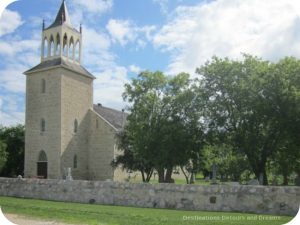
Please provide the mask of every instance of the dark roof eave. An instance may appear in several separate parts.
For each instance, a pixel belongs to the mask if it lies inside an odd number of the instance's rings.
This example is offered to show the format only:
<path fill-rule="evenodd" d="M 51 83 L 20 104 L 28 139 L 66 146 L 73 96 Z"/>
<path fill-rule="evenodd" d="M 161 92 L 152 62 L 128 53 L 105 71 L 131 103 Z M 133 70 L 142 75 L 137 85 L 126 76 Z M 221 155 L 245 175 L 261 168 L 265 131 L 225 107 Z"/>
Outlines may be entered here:
<path fill-rule="evenodd" d="M 62 67 L 68 70 L 84 76 L 92 79 L 96 79 L 96 77 L 94 76 L 83 67 L 79 65 L 77 66 L 80 66 L 82 70 L 86 71 L 86 73 L 84 73 L 75 69 L 73 69 L 64 64 L 60 63 L 56 65 L 47 66 L 43 68 L 38 68 L 36 67 L 42 66 L 43 63 L 46 63 L 44 62 L 41 63 L 31 69 L 28 70 L 23 73 L 23 74 L 27 75 L 38 72 L 45 71 L 51 69 L 59 68 Z"/>
<path fill-rule="evenodd" d="M 114 109 L 102 106 L 103 105 L 99 106 L 95 104 L 93 106 L 93 111 L 111 126 L 118 132 L 119 131 L 123 129 L 124 123 L 126 121 L 126 117 L 129 115 L 127 113 Z"/>
<path fill-rule="evenodd" d="M 96 77 L 92 75 L 93 74 L 87 75 L 85 74 L 69 68 L 67 66 L 61 65 L 56 65 L 58 66 L 47 67 L 49 68 L 44 68 L 40 69 L 32 70 L 31 69 L 24 72 L 22 73 L 25 75 L 27 75 L 39 72 L 45 71 L 50 69 L 54 69 L 58 68 L 63 67 L 68 70 L 84 76 L 92 79 L 96 79 Z"/>

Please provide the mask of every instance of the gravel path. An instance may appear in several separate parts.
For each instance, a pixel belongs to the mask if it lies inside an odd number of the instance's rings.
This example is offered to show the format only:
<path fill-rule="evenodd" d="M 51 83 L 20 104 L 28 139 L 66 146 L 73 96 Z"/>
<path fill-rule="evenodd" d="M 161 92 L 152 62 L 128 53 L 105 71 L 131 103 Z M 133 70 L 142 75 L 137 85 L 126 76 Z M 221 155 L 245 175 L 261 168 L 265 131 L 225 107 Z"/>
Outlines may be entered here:
<path fill-rule="evenodd" d="M 52 221 L 47 221 L 35 219 L 29 218 L 24 217 L 26 216 L 21 216 L 13 214 L 5 214 L 5 217 L 13 223 L 15 223 L 17 225 L 69 225 L 71 224 L 60 223 L 54 220 Z"/>

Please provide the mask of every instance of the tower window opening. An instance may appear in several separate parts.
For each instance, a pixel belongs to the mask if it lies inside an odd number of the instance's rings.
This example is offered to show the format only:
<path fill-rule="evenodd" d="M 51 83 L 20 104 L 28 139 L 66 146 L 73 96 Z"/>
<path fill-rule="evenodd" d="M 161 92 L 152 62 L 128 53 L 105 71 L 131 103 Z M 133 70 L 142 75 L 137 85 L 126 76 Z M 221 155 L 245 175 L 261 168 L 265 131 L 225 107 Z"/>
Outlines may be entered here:
<path fill-rule="evenodd" d="M 60 55 L 61 47 L 60 41 L 60 37 L 58 33 L 56 39 L 56 46 L 55 53 L 56 57 L 58 55 Z"/>
<path fill-rule="evenodd" d="M 44 118 L 42 118 L 40 124 L 40 128 L 41 132 L 45 132 L 46 130 L 46 123 Z"/>
<path fill-rule="evenodd" d="M 55 50 L 53 49 L 55 49 L 53 36 L 51 36 L 50 41 L 50 45 L 49 52 L 50 50 L 49 55 L 50 57 L 54 55 L 55 55 Z"/>
<path fill-rule="evenodd" d="M 77 155 L 74 155 L 73 162 L 73 168 L 76 169 L 78 165 L 78 162 Z"/>
<path fill-rule="evenodd" d="M 69 49 L 69 58 L 74 59 L 74 45 L 73 36 L 70 40 Z"/>
<path fill-rule="evenodd" d="M 74 133 L 77 133 L 78 129 L 78 123 L 77 119 L 75 119 L 74 124 Z"/>
<path fill-rule="evenodd" d="M 48 42 L 47 38 L 45 38 L 43 44 L 43 58 L 49 57 L 48 56 Z"/>
<path fill-rule="evenodd" d="M 41 93 L 45 93 L 46 91 L 46 83 L 45 79 L 42 79 L 41 82 Z"/>
<path fill-rule="evenodd" d="M 67 57 L 68 55 L 68 45 L 67 36 L 65 33 L 63 40 L 63 55 Z"/>

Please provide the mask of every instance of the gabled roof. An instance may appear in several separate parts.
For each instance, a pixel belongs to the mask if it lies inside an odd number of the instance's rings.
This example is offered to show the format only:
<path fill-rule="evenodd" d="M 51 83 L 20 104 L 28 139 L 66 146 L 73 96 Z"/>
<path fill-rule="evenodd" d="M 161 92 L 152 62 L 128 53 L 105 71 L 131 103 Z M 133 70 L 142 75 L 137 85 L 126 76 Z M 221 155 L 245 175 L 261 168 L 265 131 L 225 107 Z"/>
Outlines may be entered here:
<path fill-rule="evenodd" d="M 93 106 L 94 111 L 102 117 L 108 122 L 117 130 L 118 130 L 122 129 L 128 115 L 127 113 L 113 109 L 105 107 L 99 104 L 97 105 L 94 104 L 94 108 Z"/>
<path fill-rule="evenodd" d="M 68 13 L 67 7 L 65 1 L 66 0 L 63 0 L 60 8 L 57 15 L 55 21 L 46 29 L 52 28 L 58 26 L 60 26 L 64 24 L 70 27 L 72 27 L 71 21 Z"/>
<path fill-rule="evenodd" d="M 23 73 L 26 74 L 26 75 L 32 73 L 37 72 L 41 70 L 53 68 L 60 66 L 61 66 L 72 71 L 76 72 L 80 74 L 88 77 L 92 79 L 95 79 L 95 77 L 82 66 L 78 64 L 68 60 L 66 60 L 62 58 L 56 58 L 56 59 L 44 61 L 39 64 L 31 69 Z"/>

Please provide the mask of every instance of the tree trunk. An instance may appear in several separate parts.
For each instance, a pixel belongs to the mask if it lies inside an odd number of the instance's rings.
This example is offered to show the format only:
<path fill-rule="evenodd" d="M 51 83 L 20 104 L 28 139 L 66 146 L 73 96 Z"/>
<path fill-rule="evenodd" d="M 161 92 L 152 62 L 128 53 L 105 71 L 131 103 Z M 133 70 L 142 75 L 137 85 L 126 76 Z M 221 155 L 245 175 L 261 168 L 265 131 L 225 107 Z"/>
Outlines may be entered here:
<path fill-rule="evenodd" d="M 190 184 L 194 184 L 195 182 L 195 173 L 191 172 L 190 177 L 189 185 Z"/>
<path fill-rule="evenodd" d="M 288 184 L 288 174 L 285 174 L 284 172 L 283 177 L 283 185 L 287 186 Z"/>
<path fill-rule="evenodd" d="M 161 168 L 157 170 L 158 174 L 158 182 L 160 183 L 164 183 L 164 179 L 165 181 L 164 176 L 165 178 L 164 174 L 164 170 L 165 169 Z"/>
<path fill-rule="evenodd" d="M 165 183 L 172 183 L 172 179 L 173 167 L 169 167 L 171 168 L 167 168 L 165 178 Z"/>
<path fill-rule="evenodd" d="M 263 185 L 268 185 L 268 179 L 266 171 L 266 169 L 264 166 L 263 171 Z"/>
<path fill-rule="evenodd" d="M 145 177 L 143 169 L 142 171 L 141 169 L 142 181 L 145 182 Z"/>
<path fill-rule="evenodd" d="M 146 181 L 148 184 L 152 176 L 154 170 L 152 168 L 149 173 L 147 173 Z"/>
<path fill-rule="evenodd" d="M 256 171 L 255 174 L 256 177 L 259 181 L 261 186 L 262 185 L 268 185 L 268 180 L 266 171 L 265 167 L 261 168 L 258 168 L 260 169 Z M 261 175 L 263 178 L 261 183 L 260 179 Z"/>
<path fill-rule="evenodd" d="M 189 180 L 188 176 L 185 172 L 182 166 L 180 166 L 182 172 L 185 177 L 187 185 L 188 183 L 189 185 Z"/>
<path fill-rule="evenodd" d="M 157 170 L 158 172 L 158 178 L 159 176 L 158 182 L 161 183 L 170 183 L 172 182 L 172 178 L 171 178 L 173 170 L 173 167 L 169 167 L 171 168 L 163 169 L 161 168 Z"/>

